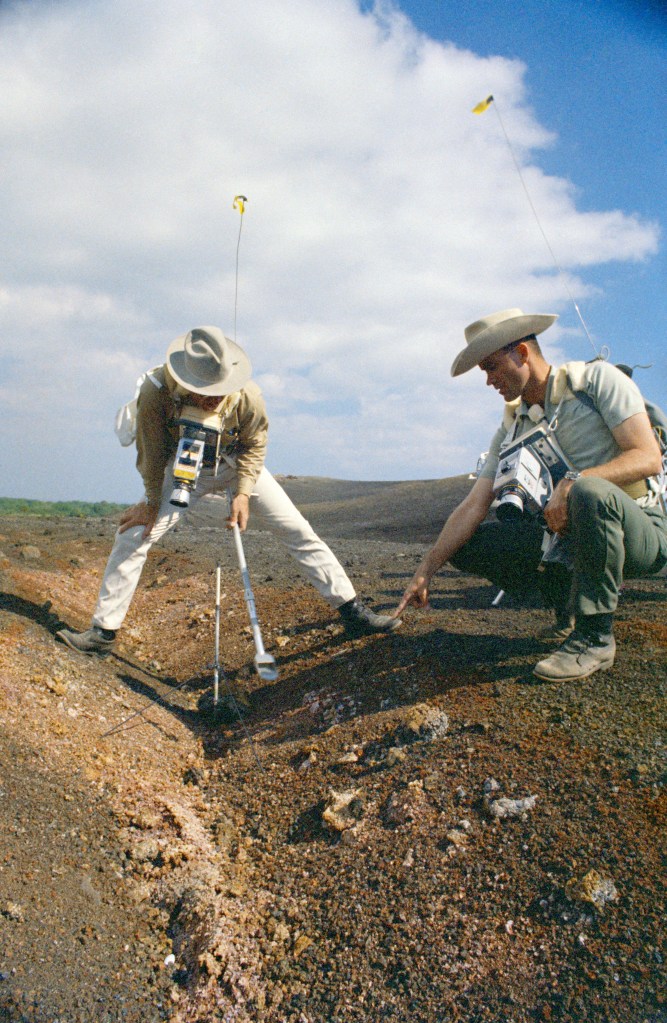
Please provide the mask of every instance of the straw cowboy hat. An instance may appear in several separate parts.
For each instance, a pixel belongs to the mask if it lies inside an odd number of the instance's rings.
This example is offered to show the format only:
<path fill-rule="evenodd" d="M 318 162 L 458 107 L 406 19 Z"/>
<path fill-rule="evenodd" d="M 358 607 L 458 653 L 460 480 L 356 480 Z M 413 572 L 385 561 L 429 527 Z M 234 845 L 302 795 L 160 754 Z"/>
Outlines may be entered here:
<path fill-rule="evenodd" d="M 451 375 L 456 376 L 468 371 L 489 356 L 511 343 L 533 334 L 538 334 L 547 329 L 557 319 L 557 315 L 547 314 L 526 315 L 519 307 L 493 313 L 469 325 L 464 331 L 467 347 L 458 354 L 451 368 Z"/>
<path fill-rule="evenodd" d="M 224 396 L 240 389 L 251 377 L 251 363 L 242 348 L 226 337 L 218 327 L 207 326 L 194 329 L 174 340 L 167 349 L 167 363 L 169 371 L 179 384 L 189 391 L 203 395 Z"/>

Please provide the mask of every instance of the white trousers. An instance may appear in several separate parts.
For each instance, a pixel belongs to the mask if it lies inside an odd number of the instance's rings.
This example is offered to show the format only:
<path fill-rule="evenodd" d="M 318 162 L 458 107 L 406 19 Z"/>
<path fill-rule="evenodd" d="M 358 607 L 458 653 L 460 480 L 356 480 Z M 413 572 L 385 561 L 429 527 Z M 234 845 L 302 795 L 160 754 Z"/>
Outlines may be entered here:
<path fill-rule="evenodd" d="M 308 579 L 329 604 L 335 608 L 355 597 L 354 587 L 330 548 L 319 538 L 277 481 L 263 467 L 250 499 L 251 523 L 256 515 L 268 530 L 283 542 Z M 120 628 L 131 603 L 150 549 L 165 533 L 179 522 L 188 510 L 171 505 L 168 501 L 173 489 L 172 467 L 167 466 L 161 504 L 156 522 L 148 538 L 143 539 L 143 526 L 116 533 L 114 545 L 107 563 L 92 623 L 111 631 Z M 209 493 L 225 495 L 228 487 L 234 489 L 236 481 L 235 468 L 222 464 L 216 477 L 203 470 L 190 501 L 190 510 Z"/>

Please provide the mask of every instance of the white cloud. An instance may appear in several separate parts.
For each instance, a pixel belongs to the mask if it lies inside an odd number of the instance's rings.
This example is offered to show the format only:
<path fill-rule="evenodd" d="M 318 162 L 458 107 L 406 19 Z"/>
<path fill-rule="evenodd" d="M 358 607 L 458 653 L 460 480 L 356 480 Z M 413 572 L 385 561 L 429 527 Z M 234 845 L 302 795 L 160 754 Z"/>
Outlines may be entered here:
<path fill-rule="evenodd" d="M 453 382 L 448 373 L 465 324 L 496 308 L 518 305 L 557 313 L 588 290 L 579 273 L 598 262 L 647 259 L 657 248 L 657 228 L 619 210 L 580 212 L 572 185 L 531 165 L 554 139 L 530 111 L 521 62 L 485 57 L 425 38 L 391 5 L 363 15 L 351 0 L 228 0 L 223 6 L 213 0 L 117 0 L 111 5 L 67 0 L 58 4 L 22 3 L 0 12 L 0 70 L 2 81 L 0 195 L 12 244 L 4 253 L 0 275 L 0 359 L 18 444 L 30 429 L 44 439 L 4 472 L 15 493 L 126 499 L 135 496 L 139 482 L 110 430 L 114 413 L 141 370 L 158 362 L 171 338 L 198 323 L 216 323 L 233 332 L 236 252 L 240 219 L 231 202 L 238 192 L 248 196 L 239 251 L 238 340 L 247 347 L 267 396 L 271 418 L 271 466 L 278 471 L 372 478 L 438 476 L 468 469 L 493 424 L 496 409 L 475 374 Z M 567 278 L 557 276 L 493 111 L 475 118 L 470 107 L 490 91 L 491 82 L 541 222 Z M 66 484 L 53 478 L 49 423 L 70 422 L 77 449 Z"/>

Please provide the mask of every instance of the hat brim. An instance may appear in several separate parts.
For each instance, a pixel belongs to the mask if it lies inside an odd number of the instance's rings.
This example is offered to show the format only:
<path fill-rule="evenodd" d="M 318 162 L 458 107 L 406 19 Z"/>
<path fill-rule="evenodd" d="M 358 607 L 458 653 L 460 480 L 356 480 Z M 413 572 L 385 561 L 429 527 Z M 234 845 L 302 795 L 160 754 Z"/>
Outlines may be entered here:
<path fill-rule="evenodd" d="M 486 358 L 512 342 L 533 334 L 539 334 L 553 324 L 558 317 L 551 314 L 533 314 L 515 317 L 489 327 L 479 335 L 457 355 L 451 368 L 451 376 L 458 376 L 476 366 Z"/>
<path fill-rule="evenodd" d="M 252 371 L 250 360 L 242 348 L 230 339 L 225 337 L 218 328 L 204 327 L 205 331 L 225 341 L 231 359 L 232 370 L 215 383 L 203 385 L 189 373 L 185 361 L 184 345 L 189 332 L 175 339 L 168 348 L 166 360 L 170 373 L 181 386 L 193 393 L 222 397 L 241 389 L 251 379 Z"/>

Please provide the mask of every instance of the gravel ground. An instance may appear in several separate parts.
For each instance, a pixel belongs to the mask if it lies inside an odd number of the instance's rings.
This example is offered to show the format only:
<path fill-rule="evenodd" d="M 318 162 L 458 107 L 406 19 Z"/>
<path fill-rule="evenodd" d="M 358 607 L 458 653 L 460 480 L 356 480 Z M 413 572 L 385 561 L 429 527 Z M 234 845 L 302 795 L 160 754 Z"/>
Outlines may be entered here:
<path fill-rule="evenodd" d="M 251 670 L 254 651 L 230 538 L 208 518 L 180 528 L 153 551 L 115 655 L 87 659 L 53 641 L 59 624 L 86 627 L 114 530 L 111 521 L 19 517 L 0 519 L 0 725 L 2 830 L 0 834 L 0 1020 L 36 1023 L 247 1021 L 464 1023 L 645 1023 L 666 1022 L 664 958 L 665 691 L 667 676 L 667 617 L 664 579 L 627 584 L 618 614 L 619 653 L 614 669 L 577 685 L 533 685 L 529 671 L 547 647 L 536 637 L 549 618 L 538 606 L 492 605 L 493 588 L 452 571 L 439 575 L 430 612 L 409 613 L 399 633 L 347 641 L 335 617 L 266 533 L 251 530 L 245 542 L 264 638 L 279 666 L 279 681 L 267 685 Z M 385 525 L 330 540 L 361 594 L 377 608 L 394 606 L 424 547 L 397 540 L 400 524 L 385 517 Z M 211 710 L 214 565 L 222 564 L 222 707 Z M 226 714 L 228 692 L 235 694 L 243 719 Z"/>

